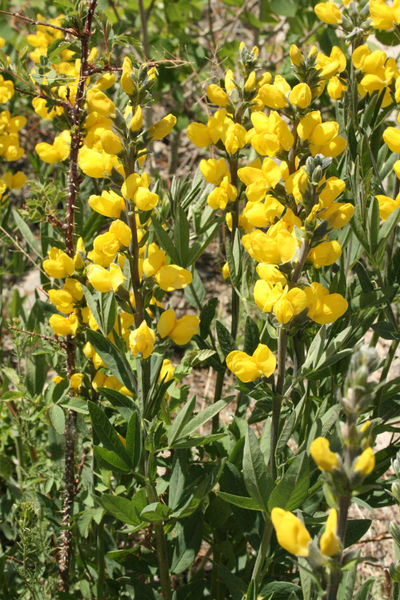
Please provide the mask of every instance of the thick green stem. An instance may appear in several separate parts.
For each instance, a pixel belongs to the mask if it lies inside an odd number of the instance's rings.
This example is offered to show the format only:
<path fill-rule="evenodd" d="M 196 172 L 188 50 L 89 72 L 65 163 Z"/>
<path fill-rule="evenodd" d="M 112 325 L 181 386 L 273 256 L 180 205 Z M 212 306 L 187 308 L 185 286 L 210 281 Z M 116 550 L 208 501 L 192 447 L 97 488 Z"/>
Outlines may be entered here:
<path fill-rule="evenodd" d="M 264 531 L 258 551 L 251 579 L 255 581 L 256 592 L 257 594 L 260 579 L 265 560 L 265 558 L 268 546 L 269 545 L 272 532 L 272 524 L 268 516 L 265 524 Z"/>
<path fill-rule="evenodd" d="M 216 381 L 213 402 L 214 404 L 221 399 L 224 381 L 225 372 L 225 368 L 217 372 L 217 376 Z M 216 433 L 219 427 L 219 414 L 215 414 L 212 420 L 212 433 Z"/>

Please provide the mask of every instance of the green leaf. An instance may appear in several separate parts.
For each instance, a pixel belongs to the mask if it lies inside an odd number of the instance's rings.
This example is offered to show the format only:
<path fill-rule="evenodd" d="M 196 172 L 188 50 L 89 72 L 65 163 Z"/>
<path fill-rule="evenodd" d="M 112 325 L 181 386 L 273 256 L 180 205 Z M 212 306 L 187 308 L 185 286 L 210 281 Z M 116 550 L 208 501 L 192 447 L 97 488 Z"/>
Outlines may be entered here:
<path fill-rule="evenodd" d="M 161 247 L 164 249 L 175 264 L 179 264 L 179 256 L 175 246 L 171 239 L 163 228 L 161 224 L 156 215 L 152 215 L 151 219 L 159 242 Z"/>
<path fill-rule="evenodd" d="M 205 288 L 203 283 L 197 270 L 193 270 L 193 279 L 191 284 L 185 288 L 185 296 L 187 300 L 191 305 L 197 309 L 200 309 L 205 298 L 206 294 Z"/>
<path fill-rule="evenodd" d="M 278 15 L 289 17 L 295 17 L 299 8 L 298 3 L 294 0 L 286 0 L 283 2 L 280 0 L 270 0 L 270 6 L 272 11 Z"/>
<path fill-rule="evenodd" d="M 196 400 L 194 396 L 186 402 L 184 406 L 180 409 L 168 431 L 167 435 L 168 441 L 168 445 L 172 446 L 179 435 L 181 431 L 188 422 L 192 416 Z"/>
<path fill-rule="evenodd" d="M 300 506 L 307 496 L 310 482 L 309 471 L 309 459 L 305 452 L 296 456 L 285 473 L 282 479 L 272 491 L 268 503 L 269 510 L 275 507 L 279 507 L 289 511 L 293 511 Z"/>
<path fill-rule="evenodd" d="M 111 293 L 103 294 L 101 295 L 102 315 L 103 319 L 105 334 L 108 335 L 114 328 L 115 323 L 117 316 L 117 305 L 114 293 L 110 292 Z M 118 326 L 116 329 L 118 335 Z"/>
<path fill-rule="evenodd" d="M 245 439 L 243 459 L 243 475 L 246 488 L 249 494 L 258 505 L 268 512 L 268 500 L 273 487 L 273 483 L 272 478 L 268 471 L 255 434 L 252 429 L 248 428 Z"/>
<path fill-rule="evenodd" d="M 374 197 L 369 208 L 368 215 L 368 236 L 370 251 L 373 256 L 376 251 L 378 243 L 379 227 L 380 222 L 379 211 L 379 205 L 378 201 L 376 197 Z"/>
<path fill-rule="evenodd" d="M 91 401 L 88 401 L 89 412 L 94 430 L 100 441 L 107 450 L 112 451 L 117 455 L 128 465 L 130 464 L 130 458 L 124 446 L 114 428 L 109 421 L 105 413 L 99 405 Z"/>
<path fill-rule="evenodd" d="M 181 521 L 181 530 L 175 542 L 174 551 L 171 564 L 171 571 L 176 574 L 182 573 L 192 565 L 196 557 L 201 545 L 203 532 L 203 517 L 199 510 L 197 513 Z"/>
<path fill-rule="evenodd" d="M 225 492 L 219 491 L 218 490 L 217 494 L 221 499 L 231 504 L 247 510 L 254 510 L 258 511 L 263 510 L 263 506 L 261 506 L 252 498 L 243 496 L 239 496 Z"/>
<path fill-rule="evenodd" d="M 112 451 L 100 446 L 94 446 L 94 455 L 98 462 L 100 466 L 113 471 L 128 472 L 130 471 L 130 467 L 128 465 L 119 455 Z"/>
<path fill-rule="evenodd" d="M 82 285 L 82 289 L 84 293 L 87 304 L 96 322 L 100 329 L 104 334 L 103 322 L 101 318 L 98 310 L 98 306 L 94 295 L 89 290 L 85 285 L 81 284 Z M 99 297 L 98 296 L 97 291 L 95 296 Z"/>
<path fill-rule="evenodd" d="M 141 456 L 142 452 L 142 432 L 139 414 L 135 411 L 132 415 L 129 421 L 127 430 L 126 441 L 126 450 L 133 468 L 136 468 L 140 461 Z"/>
<path fill-rule="evenodd" d="M 39 258 L 43 259 L 42 253 L 34 237 L 30 228 L 15 209 L 12 209 L 12 212 L 16 225 L 18 228 L 24 239 L 31 248 L 37 255 Z"/>
<path fill-rule="evenodd" d="M 204 306 L 201 310 L 200 315 L 200 334 L 201 338 L 205 339 L 209 335 L 211 323 L 215 316 L 216 310 L 218 303 L 218 298 L 211 298 Z"/>
<path fill-rule="evenodd" d="M 59 435 L 63 435 L 65 430 L 65 417 L 63 409 L 58 405 L 54 405 L 49 408 L 49 415 L 50 421 L 53 427 Z"/>
<path fill-rule="evenodd" d="M 143 509 L 140 514 L 141 518 L 146 521 L 157 524 L 160 524 L 167 519 L 171 511 L 168 506 L 160 502 L 155 502 L 150 504 Z"/>
<path fill-rule="evenodd" d="M 258 326 L 250 316 L 247 316 L 245 326 L 244 350 L 247 354 L 252 355 L 259 343 L 259 333 Z"/>
<path fill-rule="evenodd" d="M 217 320 L 216 323 L 216 330 L 219 344 L 222 352 L 225 358 L 232 350 L 233 352 L 236 348 L 236 345 L 230 333 L 227 329 L 221 322 Z"/>
<path fill-rule="evenodd" d="M 189 224 L 185 212 L 180 205 L 175 216 L 174 237 L 175 246 L 177 250 L 179 258 L 179 265 L 185 268 L 190 265 L 189 258 Z"/>
<path fill-rule="evenodd" d="M 228 403 L 224 400 L 220 400 L 215 403 L 210 405 L 198 414 L 186 424 L 180 432 L 176 439 L 177 442 L 182 438 L 188 437 L 204 424 L 210 420 L 224 408 Z"/>
<path fill-rule="evenodd" d="M 139 525 L 142 521 L 135 502 L 126 498 L 109 494 L 104 494 L 98 498 L 98 501 L 105 510 L 121 521 L 126 524 L 135 526 Z"/>
<path fill-rule="evenodd" d="M 359 541 L 363 536 L 369 529 L 371 525 L 372 521 L 369 519 L 352 519 L 348 521 L 346 531 L 344 547 L 346 548 Z"/>
<path fill-rule="evenodd" d="M 87 336 L 88 340 L 94 347 L 103 360 L 106 365 L 117 379 L 123 383 L 131 392 L 134 392 L 134 383 L 133 374 L 125 357 L 122 356 L 114 344 L 100 333 L 97 331 L 87 330 Z"/>

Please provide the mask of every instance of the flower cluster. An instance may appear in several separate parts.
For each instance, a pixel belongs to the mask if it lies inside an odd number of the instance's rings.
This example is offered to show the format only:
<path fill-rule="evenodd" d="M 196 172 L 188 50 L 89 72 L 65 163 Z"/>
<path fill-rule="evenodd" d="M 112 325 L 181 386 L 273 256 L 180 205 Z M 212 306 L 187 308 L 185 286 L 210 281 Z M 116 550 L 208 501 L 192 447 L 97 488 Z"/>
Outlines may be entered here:
<path fill-rule="evenodd" d="M 282 76 L 265 73 L 257 78 L 255 68 L 258 52 L 256 48 L 249 52 L 241 46 L 243 81 L 235 81 L 231 71 L 226 72 L 223 87 L 211 84 L 207 89 L 208 98 L 218 107 L 206 124 L 192 123 L 187 129 L 188 138 L 199 147 L 213 145 L 214 151 L 220 158 L 202 159 L 200 169 L 206 181 L 215 186 L 208 197 L 208 204 L 215 210 L 225 210 L 228 227 L 232 230 L 238 227 L 243 233 L 241 240 L 244 248 L 257 265 L 258 280 L 253 288 L 256 305 L 264 312 L 273 314 L 278 324 L 286 325 L 307 317 L 318 324 L 332 323 L 347 311 L 347 301 L 338 293 L 331 294 L 320 282 L 300 280 L 307 261 L 316 269 L 332 265 L 341 256 L 341 248 L 334 231 L 345 226 L 352 217 L 354 208 L 351 204 L 336 201 L 345 188 L 345 182 L 339 178 L 325 176 L 331 160 L 345 150 L 346 141 L 339 133 L 339 124 L 334 121 L 324 121 L 319 109 L 313 109 L 328 79 L 328 93 L 338 99 L 346 88 L 339 78 L 346 67 L 346 58 L 337 46 L 328 57 L 314 48 L 305 58 L 295 45 L 291 49 L 291 59 L 299 83 L 292 87 Z M 242 367 L 252 359 L 241 354 L 228 361 L 228 366 L 243 381 Z M 252 148 L 259 156 L 248 165 L 239 166 L 246 148 Z M 264 372 L 255 365 L 243 375 L 250 382 Z M 224 276 L 230 275 L 225 267 Z"/>

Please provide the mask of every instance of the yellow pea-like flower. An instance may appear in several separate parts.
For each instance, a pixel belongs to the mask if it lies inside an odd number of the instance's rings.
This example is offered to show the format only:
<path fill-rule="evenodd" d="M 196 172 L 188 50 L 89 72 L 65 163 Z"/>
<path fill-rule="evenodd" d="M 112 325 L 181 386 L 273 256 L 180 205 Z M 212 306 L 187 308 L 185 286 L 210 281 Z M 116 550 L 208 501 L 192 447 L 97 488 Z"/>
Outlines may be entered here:
<path fill-rule="evenodd" d="M 57 314 L 52 314 L 49 320 L 49 324 L 52 329 L 56 335 L 62 336 L 71 335 L 75 335 L 79 325 L 78 319 L 76 315 L 72 314 L 67 317 L 62 316 Z"/>
<path fill-rule="evenodd" d="M 113 263 L 108 270 L 100 265 L 96 264 L 89 265 L 87 272 L 88 279 L 92 286 L 97 290 L 104 293 L 110 291 L 116 291 L 123 282 L 126 279 L 118 265 Z"/>
<path fill-rule="evenodd" d="M 153 125 L 149 129 L 149 134 L 153 142 L 154 141 L 159 140 L 163 138 L 168 135 L 176 124 L 176 118 L 173 114 L 169 114 Z"/>
<path fill-rule="evenodd" d="M 109 229 L 110 233 L 115 236 L 121 246 L 128 247 L 130 244 L 132 237 L 132 233 L 130 227 L 124 222 L 117 218 L 111 225 Z"/>
<path fill-rule="evenodd" d="M 163 265 L 155 275 L 155 279 L 157 283 L 163 290 L 168 292 L 184 288 L 192 282 L 192 274 L 187 270 L 177 265 L 169 264 L 171 265 Z"/>
<path fill-rule="evenodd" d="M 94 88 L 87 91 L 86 99 L 89 112 L 95 112 L 101 115 L 107 116 L 112 115 L 115 111 L 115 106 L 112 100 L 105 94 L 101 90 Z"/>
<path fill-rule="evenodd" d="M 207 86 L 206 91 L 207 95 L 211 102 L 220 107 L 224 107 L 228 104 L 229 100 L 228 94 L 219 86 L 215 84 L 211 84 Z"/>
<path fill-rule="evenodd" d="M 307 108 L 310 104 L 312 100 L 312 93 L 310 87 L 305 83 L 299 83 L 293 88 L 289 96 L 290 103 L 302 109 Z"/>
<path fill-rule="evenodd" d="M 323 555 L 331 557 L 339 553 L 340 547 L 340 541 L 336 534 L 337 526 L 337 513 L 336 509 L 332 508 L 329 513 L 325 529 L 320 539 L 320 548 Z"/>
<path fill-rule="evenodd" d="M 400 153 L 400 129 L 398 129 L 393 127 L 389 127 L 385 129 L 383 134 L 383 138 L 385 142 L 391 151 L 395 153 Z"/>
<path fill-rule="evenodd" d="M 317 437 L 312 443 L 310 447 L 310 453 L 313 459 L 317 465 L 320 470 L 331 472 L 334 467 L 337 467 L 338 463 L 338 459 L 336 454 L 330 450 L 329 442 L 326 438 L 322 437 Z"/>
<path fill-rule="evenodd" d="M 287 285 L 282 294 L 276 303 L 274 304 L 273 311 L 278 321 L 284 324 L 288 323 L 293 317 L 299 314 L 307 308 L 307 297 L 305 293 L 302 289 L 295 287 L 288 290 Z"/>
<path fill-rule="evenodd" d="M 77 372 L 72 375 L 70 379 L 70 388 L 73 389 L 78 390 L 81 388 L 84 377 L 84 373 L 79 373 Z"/>
<path fill-rule="evenodd" d="M 368 446 L 357 459 L 354 465 L 354 471 L 358 471 L 364 476 L 366 476 L 372 472 L 375 466 L 375 457 L 372 448 Z"/>
<path fill-rule="evenodd" d="M 111 190 L 109 191 L 103 190 L 100 196 L 96 195 L 91 195 L 89 198 L 89 204 L 92 209 L 102 215 L 107 217 L 114 218 L 118 219 L 122 211 L 125 210 L 125 204 L 123 198 Z"/>
<path fill-rule="evenodd" d="M 168 309 L 162 313 L 162 314 L 157 325 L 157 329 L 161 338 L 169 337 L 178 345 L 186 345 L 190 340 L 198 331 L 200 321 L 198 317 L 194 315 L 186 315 L 179 319 L 177 319 L 175 313 L 172 309 Z"/>
<path fill-rule="evenodd" d="M 387 219 L 393 211 L 400 207 L 400 194 L 398 194 L 395 200 L 389 197 L 384 195 L 377 195 L 376 197 L 378 200 L 380 217 L 383 221 Z"/>
<path fill-rule="evenodd" d="M 138 131 L 142 128 L 143 122 L 143 117 L 142 110 L 140 105 L 138 105 L 135 109 L 135 111 L 133 115 L 129 124 L 129 127 L 130 131 L 134 132 Z"/>
<path fill-rule="evenodd" d="M 212 140 L 211 134 L 209 129 L 206 124 L 198 123 L 194 122 L 189 125 L 187 129 L 187 135 L 191 142 L 198 147 L 202 148 L 211 144 Z"/>
<path fill-rule="evenodd" d="M 276 534 L 278 542 L 284 549 L 293 554 L 305 557 L 310 553 L 308 548 L 311 537 L 308 531 L 300 519 L 290 512 L 278 507 L 274 507 L 271 512 L 271 518 Z"/>
<path fill-rule="evenodd" d="M 242 351 L 233 351 L 228 354 L 226 358 L 226 362 L 227 366 L 242 382 L 247 383 L 253 381 L 262 376 L 269 377 L 274 371 L 276 367 L 276 358 L 269 348 L 263 344 L 259 344 L 254 352 L 252 356 Z"/>
<path fill-rule="evenodd" d="M 204 160 L 203 158 L 200 162 L 200 170 L 203 176 L 207 182 L 217 186 L 220 184 L 225 176 L 229 176 L 229 170 L 228 166 L 226 162 L 223 158 L 217 159 L 213 159 Z"/>
<path fill-rule="evenodd" d="M 376 29 L 387 30 L 391 30 L 395 23 L 395 18 L 393 8 L 381 0 L 370 0 L 369 5 L 371 19 L 373 24 Z"/>
<path fill-rule="evenodd" d="M 73 274 L 75 269 L 74 260 L 59 248 L 53 247 L 49 250 L 49 258 L 43 262 L 43 267 L 47 274 L 52 277 L 57 278 L 63 278 Z"/>
<path fill-rule="evenodd" d="M 293 65 L 298 67 L 303 62 L 303 58 L 301 53 L 298 47 L 294 44 L 293 43 L 290 47 L 290 58 L 291 62 Z"/>
<path fill-rule="evenodd" d="M 334 263 L 342 254 L 342 250 L 339 242 L 335 240 L 331 241 L 326 241 L 322 242 L 312 249 L 309 254 L 308 257 L 312 262 L 315 268 L 320 268 L 323 266 L 328 266 Z"/>
<path fill-rule="evenodd" d="M 117 135 L 110 130 L 107 130 L 102 133 L 100 137 L 102 146 L 105 152 L 112 155 L 117 155 L 122 151 L 123 147 L 122 143 L 118 135 Z"/>
<path fill-rule="evenodd" d="M 308 317 L 321 325 L 334 322 L 346 312 L 348 307 L 348 301 L 339 293 L 329 294 L 329 290 L 322 285 L 314 281 L 310 286 L 305 288 L 305 292 L 307 296 L 307 303 L 309 308 L 308 313 Z"/>
<path fill-rule="evenodd" d="M 317 3 L 318 4 L 313 8 L 318 18 L 325 23 L 334 25 L 340 23 L 342 19 L 341 13 L 338 7 L 335 3 L 331 1 Z"/>
<path fill-rule="evenodd" d="M 146 322 L 143 320 L 139 327 L 131 332 L 129 338 L 129 343 L 131 352 L 135 356 L 141 353 L 144 359 L 149 357 L 153 351 L 156 337 L 154 331 L 150 328 L 148 326 Z"/>
<path fill-rule="evenodd" d="M 259 95 L 264 104 L 270 108 L 276 109 L 280 109 L 284 108 L 289 105 L 285 93 L 275 84 L 264 84 L 259 91 Z"/>

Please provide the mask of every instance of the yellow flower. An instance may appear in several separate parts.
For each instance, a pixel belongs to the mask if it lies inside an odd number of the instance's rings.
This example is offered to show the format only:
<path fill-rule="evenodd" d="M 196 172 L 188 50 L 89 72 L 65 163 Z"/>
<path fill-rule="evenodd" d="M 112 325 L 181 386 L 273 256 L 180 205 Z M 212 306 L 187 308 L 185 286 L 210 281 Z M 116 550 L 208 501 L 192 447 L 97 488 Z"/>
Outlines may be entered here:
<path fill-rule="evenodd" d="M 284 549 L 293 554 L 304 557 L 308 556 L 309 552 L 308 547 L 311 537 L 301 520 L 292 513 L 281 508 L 276 507 L 271 510 L 271 518 L 276 534 L 278 542 Z"/>
<path fill-rule="evenodd" d="M 247 383 L 255 380 L 263 375 L 268 378 L 274 371 L 276 366 L 276 360 L 274 355 L 267 346 L 263 344 L 259 344 L 254 352 L 252 356 L 242 351 L 236 351 L 230 352 L 226 358 L 226 362 L 227 366 L 242 382 Z"/>
<path fill-rule="evenodd" d="M 323 266 L 328 266 L 334 263 L 342 254 L 342 250 L 339 242 L 335 240 L 331 241 L 324 241 L 312 249 L 309 254 L 308 257 L 312 262 L 315 268 L 319 268 Z"/>
<path fill-rule="evenodd" d="M 57 314 L 52 314 L 49 320 L 49 325 L 53 330 L 55 334 L 60 336 L 71 335 L 75 335 L 79 324 L 78 318 L 75 314 L 71 314 L 67 318 Z"/>
<path fill-rule="evenodd" d="M 164 359 L 162 365 L 159 376 L 159 382 L 164 381 L 164 383 L 172 380 L 174 373 L 174 367 L 169 359 Z"/>
<path fill-rule="evenodd" d="M 89 265 L 87 269 L 87 276 L 89 281 L 93 288 L 101 292 L 116 291 L 126 278 L 123 274 L 119 266 L 113 263 L 108 270 L 97 264 Z"/>
<path fill-rule="evenodd" d="M 111 190 L 109 191 L 103 190 L 100 196 L 94 195 L 89 196 L 89 204 L 92 209 L 102 215 L 107 217 L 114 218 L 119 218 L 121 211 L 125 210 L 125 204 L 123 198 Z"/>
<path fill-rule="evenodd" d="M 318 4 L 313 8 L 318 18 L 325 23 L 334 25 L 340 23 L 342 19 L 341 13 L 339 9 L 335 3 L 331 1 L 317 3 Z"/>
<path fill-rule="evenodd" d="M 169 264 L 171 265 L 163 265 L 155 275 L 155 279 L 160 288 L 168 292 L 184 288 L 192 282 L 192 274 L 187 270 L 177 265 Z"/>
<path fill-rule="evenodd" d="M 292 90 L 289 96 L 290 103 L 302 109 L 307 108 L 310 104 L 312 100 L 312 93 L 310 87 L 305 83 L 298 83 Z"/>
<path fill-rule="evenodd" d="M 343 95 L 343 94 L 347 89 L 347 85 L 343 83 L 337 76 L 333 76 L 329 81 L 327 88 L 327 92 L 331 99 L 336 100 L 340 99 Z"/>
<path fill-rule="evenodd" d="M 90 177 L 95 178 L 102 178 L 111 174 L 112 169 L 115 164 L 115 157 L 104 152 L 100 152 L 93 148 L 89 148 L 88 146 L 84 146 L 79 150 L 78 159 L 78 163 L 81 170 Z"/>
<path fill-rule="evenodd" d="M 111 73 L 105 73 L 97 80 L 96 85 L 97 88 L 104 91 L 108 89 L 114 85 L 116 79 L 115 74 Z"/>
<path fill-rule="evenodd" d="M 83 381 L 84 375 L 83 373 L 75 373 L 71 376 L 70 381 L 70 388 L 72 389 L 79 390 L 81 387 Z"/>
<path fill-rule="evenodd" d="M 116 155 L 122 151 L 123 147 L 122 143 L 119 137 L 114 133 L 110 130 L 105 130 L 100 136 L 101 142 L 103 149 L 107 154 Z"/>
<path fill-rule="evenodd" d="M 358 471 L 364 476 L 366 476 L 372 472 L 375 466 L 375 457 L 372 448 L 368 446 L 357 459 L 354 465 L 354 471 Z"/>
<path fill-rule="evenodd" d="M 326 438 L 322 437 L 317 437 L 312 443 L 310 447 L 310 453 L 312 457 L 317 465 L 321 470 L 331 472 L 334 467 L 337 467 L 338 463 L 338 459 L 336 454 L 330 450 L 329 442 Z"/>
<path fill-rule="evenodd" d="M 143 320 L 139 327 L 131 332 L 129 338 L 129 343 L 132 354 L 136 356 L 140 353 L 143 357 L 145 359 L 149 357 L 153 351 L 156 337 L 154 331 L 150 328 L 148 326 L 146 322 Z"/>
<path fill-rule="evenodd" d="M 237 188 L 230 183 L 230 176 L 225 176 L 222 181 L 220 185 L 213 190 L 208 196 L 207 201 L 210 207 L 217 211 L 219 209 L 224 210 L 229 202 L 233 202 L 237 196 Z"/>
<path fill-rule="evenodd" d="M 308 313 L 308 317 L 319 324 L 325 324 L 334 322 L 344 314 L 348 307 L 348 303 L 346 299 L 338 293 L 330 294 L 328 289 L 327 289 L 321 284 L 313 282 L 310 287 L 305 288 L 305 292 L 307 296 L 307 303 L 309 308 Z"/>
<path fill-rule="evenodd" d="M 176 118 L 173 114 L 168 114 L 162 119 L 156 123 L 152 125 L 149 129 L 149 134 L 153 142 L 154 141 L 159 140 L 168 135 L 176 124 Z"/>
<path fill-rule="evenodd" d="M 210 145 L 212 142 L 212 138 L 208 127 L 204 124 L 195 122 L 190 124 L 187 129 L 187 135 L 191 142 L 197 146 L 201 148 Z"/>
<path fill-rule="evenodd" d="M 303 62 L 303 58 L 301 53 L 298 47 L 294 44 L 293 43 L 290 47 L 290 59 L 293 65 L 298 67 Z"/>
<path fill-rule="evenodd" d="M 57 278 L 63 278 L 69 275 L 72 275 L 75 269 L 74 260 L 59 248 L 53 247 L 49 250 L 49 259 L 46 259 L 43 263 L 43 267 L 47 274 L 52 277 Z"/>
<path fill-rule="evenodd" d="M 135 109 L 135 111 L 133 115 L 129 124 L 129 127 L 130 131 L 134 132 L 138 131 L 142 128 L 143 122 L 143 117 L 142 110 L 140 105 L 138 105 Z"/>
<path fill-rule="evenodd" d="M 383 134 L 383 138 L 385 142 L 391 151 L 395 153 L 400 153 L 400 129 L 398 129 L 393 127 L 389 127 L 385 129 Z"/>
<path fill-rule="evenodd" d="M 186 345 L 190 340 L 198 331 L 200 321 L 198 317 L 194 315 L 186 315 L 179 319 L 177 319 L 175 313 L 171 308 L 162 313 L 158 322 L 157 327 L 158 332 L 161 338 L 169 337 L 178 345 Z"/>
<path fill-rule="evenodd" d="M 395 200 L 389 197 L 384 195 L 377 195 L 376 197 L 378 200 L 380 217 L 383 221 L 387 219 L 393 211 L 400 207 L 400 194 L 398 194 Z"/>
<path fill-rule="evenodd" d="M 219 159 L 207 159 L 209 160 L 202 159 L 200 162 L 200 170 L 207 182 L 217 186 L 219 185 L 225 176 L 229 176 L 229 169 L 226 161 L 222 158 Z"/>
<path fill-rule="evenodd" d="M 295 287 L 290 289 L 286 286 L 277 302 L 273 305 L 273 311 L 277 319 L 281 323 L 286 324 L 295 316 L 299 314 L 307 308 L 307 297 L 305 293 L 302 289 Z"/>
<path fill-rule="evenodd" d="M 370 0 L 369 5 L 370 13 L 373 24 L 375 28 L 383 30 L 390 30 L 394 25 L 397 20 L 397 18 L 395 22 L 395 16 L 394 12 L 393 7 L 389 6 L 384 0 Z"/>
<path fill-rule="evenodd" d="M 285 93 L 275 84 L 264 84 L 259 91 L 259 95 L 264 104 L 270 108 L 276 109 L 280 109 L 284 108 L 289 105 Z"/>
<path fill-rule="evenodd" d="M 5 103 L 13 97 L 14 93 L 14 86 L 12 81 L 10 80 L 4 80 L 4 79 L 2 75 L 0 75 L 0 103 Z"/>
<path fill-rule="evenodd" d="M 95 112 L 103 116 L 108 116 L 114 114 L 115 110 L 115 106 L 112 100 L 105 94 L 101 90 L 94 88 L 89 89 L 86 95 L 86 99 L 89 112 Z"/>
<path fill-rule="evenodd" d="M 53 164 L 57 162 L 65 160 L 69 156 L 70 150 L 70 135 L 69 131 L 65 130 L 58 136 L 56 136 L 52 145 L 44 142 L 40 143 L 35 146 L 35 149 L 41 160 L 49 164 Z"/>
<path fill-rule="evenodd" d="M 326 524 L 325 530 L 320 539 L 320 547 L 322 554 L 329 557 L 338 554 L 340 547 L 340 541 L 336 534 L 337 526 L 337 514 L 336 509 L 332 508 L 329 513 L 328 518 Z"/>
<path fill-rule="evenodd" d="M 219 86 L 215 84 L 211 84 L 207 86 L 206 92 L 211 102 L 220 107 L 224 107 L 229 103 L 229 98 L 226 92 Z"/>
<path fill-rule="evenodd" d="M 127 247 L 130 245 L 132 234 L 130 227 L 124 222 L 118 219 L 114 221 L 110 226 L 109 231 L 118 241 L 121 246 Z"/>

